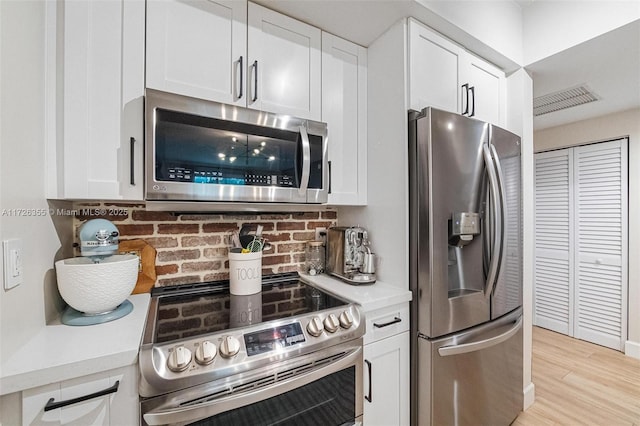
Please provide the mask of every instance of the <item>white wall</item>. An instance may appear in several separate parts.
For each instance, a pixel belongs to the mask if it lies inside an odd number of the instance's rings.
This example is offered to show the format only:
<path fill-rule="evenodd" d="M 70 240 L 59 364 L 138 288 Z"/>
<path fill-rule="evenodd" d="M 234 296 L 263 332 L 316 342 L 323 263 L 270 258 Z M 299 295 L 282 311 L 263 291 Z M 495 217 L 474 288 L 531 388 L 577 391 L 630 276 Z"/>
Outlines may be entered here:
<path fill-rule="evenodd" d="M 534 144 L 536 152 L 568 147 L 588 143 L 614 139 L 625 136 L 629 136 L 629 273 L 629 282 L 628 339 L 625 351 L 628 355 L 640 358 L 640 262 L 636 261 L 640 258 L 640 222 L 634 219 L 640 217 L 640 167 L 636 166 L 640 163 L 640 108 L 634 109 L 597 118 L 542 130 L 534 132 Z"/>
<path fill-rule="evenodd" d="M 338 221 L 340 225 L 361 225 L 368 229 L 372 246 L 378 257 L 379 263 L 376 271 L 379 280 L 403 289 L 409 290 L 408 227 L 408 139 L 407 130 L 408 124 L 406 92 L 406 79 L 405 64 L 407 64 L 406 28 L 406 20 L 402 20 L 392 27 L 368 48 L 368 186 L 367 207 L 355 208 L 346 207 L 339 209 Z"/>
<path fill-rule="evenodd" d="M 523 20 L 523 38 L 524 64 L 528 65 L 636 20 L 640 18 L 640 1 L 605 1 L 601 0 L 583 1 L 534 1 L 524 9 Z"/>
<path fill-rule="evenodd" d="M 532 356 L 532 326 L 533 304 L 533 272 L 534 210 L 534 203 L 533 184 L 534 180 L 533 155 L 534 150 L 533 133 L 533 80 L 523 68 L 508 77 L 507 82 L 508 105 L 507 124 L 507 129 L 521 136 L 521 153 L 523 197 L 522 201 L 523 209 L 523 316 L 524 320 L 523 331 L 523 376 L 524 410 L 534 403 L 535 395 L 535 388 L 532 382 L 532 372 L 531 368 Z"/>
<path fill-rule="evenodd" d="M 44 71 L 45 49 L 45 3 L 40 1 L 1 0 L 0 5 L 0 91 L 2 95 L 0 101 L 0 207 L 3 213 L 0 219 L 0 236 L 2 240 L 17 238 L 23 241 L 23 284 L 10 290 L 0 289 L 0 367 L 16 348 L 24 344 L 46 324 L 45 299 L 55 285 L 54 275 L 52 270 L 54 257 L 60 246 L 45 198 L 44 160 L 45 118 L 45 75 Z M 24 209 L 31 212 L 48 212 L 41 216 L 13 215 L 11 209 Z"/>

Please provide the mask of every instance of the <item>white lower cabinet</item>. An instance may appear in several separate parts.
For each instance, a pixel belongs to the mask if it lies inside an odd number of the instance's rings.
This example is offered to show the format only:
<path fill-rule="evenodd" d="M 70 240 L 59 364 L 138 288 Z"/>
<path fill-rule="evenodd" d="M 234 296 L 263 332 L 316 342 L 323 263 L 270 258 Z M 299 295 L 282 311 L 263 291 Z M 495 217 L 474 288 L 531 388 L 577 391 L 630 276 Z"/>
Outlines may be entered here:
<path fill-rule="evenodd" d="M 22 425 L 54 424 L 59 425 L 110 425 L 114 426 L 139 424 L 138 377 L 137 365 L 130 366 L 26 390 L 22 392 Z M 50 409 L 45 407 L 61 402 L 62 407 Z"/>
<path fill-rule="evenodd" d="M 363 388 L 364 396 L 364 424 L 368 426 L 373 425 L 387 426 L 392 425 L 408 425 L 410 421 L 410 401 L 409 364 L 410 360 L 409 335 L 409 307 L 407 303 L 366 313 L 367 329 L 364 340 L 364 384 Z"/>

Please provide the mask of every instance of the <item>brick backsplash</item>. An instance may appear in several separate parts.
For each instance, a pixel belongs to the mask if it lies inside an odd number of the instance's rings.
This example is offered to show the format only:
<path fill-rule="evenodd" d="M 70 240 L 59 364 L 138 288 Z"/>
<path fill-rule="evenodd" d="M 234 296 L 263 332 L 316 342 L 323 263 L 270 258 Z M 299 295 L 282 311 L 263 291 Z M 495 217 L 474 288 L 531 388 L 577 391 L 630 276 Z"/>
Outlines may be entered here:
<path fill-rule="evenodd" d="M 333 211 L 251 214 L 237 213 L 211 214 L 176 214 L 169 212 L 146 211 L 143 204 L 103 203 L 74 204 L 76 237 L 78 227 L 88 219 L 103 218 L 112 221 L 119 231 L 121 241 L 141 239 L 156 249 L 156 286 L 166 286 L 229 279 L 228 250 L 232 233 L 246 224 L 259 224 L 263 226 L 263 235 L 272 246 L 263 252 L 263 275 L 301 270 L 304 261 L 305 242 L 315 238 L 315 228 L 335 226 L 337 222 L 337 212 Z"/>

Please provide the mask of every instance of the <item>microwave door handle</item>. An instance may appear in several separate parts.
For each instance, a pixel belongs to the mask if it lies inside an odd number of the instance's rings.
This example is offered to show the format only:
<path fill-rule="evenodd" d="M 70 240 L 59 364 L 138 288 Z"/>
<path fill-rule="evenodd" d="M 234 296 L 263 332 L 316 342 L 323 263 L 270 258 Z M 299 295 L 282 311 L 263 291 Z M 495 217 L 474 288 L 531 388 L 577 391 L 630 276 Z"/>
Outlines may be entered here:
<path fill-rule="evenodd" d="M 502 235 L 503 231 L 502 226 L 502 210 L 498 207 L 500 190 L 492 156 L 490 151 L 487 145 L 483 145 L 483 155 L 488 176 L 489 176 L 491 209 L 493 218 L 495 222 L 493 238 L 493 250 L 489 264 L 485 288 L 485 298 L 491 297 L 498 273 L 498 266 L 501 250 Z"/>
<path fill-rule="evenodd" d="M 306 192 L 308 187 L 310 174 L 310 144 L 308 134 L 306 129 L 303 125 L 299 127 L 302 143 L 303 160 L 301 182 L 300 181 L 299 194 L 301 196 L 306 196 Z"/>

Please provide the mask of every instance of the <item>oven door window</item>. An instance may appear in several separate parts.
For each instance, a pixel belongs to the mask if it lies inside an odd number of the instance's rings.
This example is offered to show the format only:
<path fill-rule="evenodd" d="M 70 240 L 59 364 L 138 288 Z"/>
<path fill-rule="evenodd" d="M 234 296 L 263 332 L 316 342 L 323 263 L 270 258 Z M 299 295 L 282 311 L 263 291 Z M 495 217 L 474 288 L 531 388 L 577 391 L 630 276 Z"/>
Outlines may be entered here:
<path fill-rule="evenodd" d="M 270 186 L 288 188 L 299 188 L 302 170 L 302 144 L 298 132 L 231 121 L 203 117 L 161 109 L 157 109 L 154 141 L 155 161 L 155 181 L 252 186 Z M 322 138 L 310 137 L 310 146 L 312 158 L 322 149 Z M 319 175 L 312 166 L 311 177 Z"/>
<path fill-rule="evenodd" d="M 200 426 L 223 426 L 270 425 L 293 426 L 305 425 L 310 426 L 326 426 L 353 425 L 356 417 L 355 409 L 356 405 L 355 397 L 356 393 L 356 367 L 353 366 L 326 376 L 314 382 L 273 397 L 205 419 L 189 424 Z"/>

